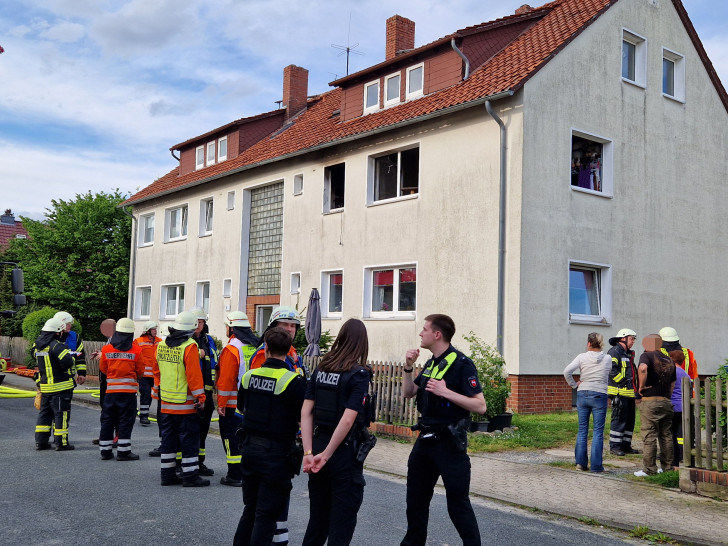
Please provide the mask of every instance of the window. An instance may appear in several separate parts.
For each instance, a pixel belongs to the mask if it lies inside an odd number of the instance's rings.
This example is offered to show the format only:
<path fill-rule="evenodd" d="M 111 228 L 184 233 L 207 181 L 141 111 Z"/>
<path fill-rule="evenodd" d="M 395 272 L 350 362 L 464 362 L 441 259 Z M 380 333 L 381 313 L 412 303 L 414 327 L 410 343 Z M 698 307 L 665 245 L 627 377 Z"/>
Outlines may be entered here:
<path fill-rule="evenodd" d="M 345 175 L 345 164 L 341 163 L 324 168 L 324 213 L 326 213 L 343 209 L 344 205 Z"/>
<path fill-rule="evenodd" d="M 260 335 L 264 332 L 266 328 L 273 310 L 273 306 L 269 305 L 257 305 L 255 308 L 255 329 Z"/>
<path fill-rule="evenodd" d="M 166 285 L 162 286 L 161 297 L 160 317 L 172 318 L 184 310 L 184 305 L 185 289 L 184 284 L 179 284 L 175 285 Z"/>
<path fill-rule="evenodd" d="M 404 316 L 413 317 L 416 310 L 416 265 L 380 268 L 369 268 L 365 270 L 365 316 L 372 317 Z"/>
<path fill-rule="evenodd" d="M 646 86 L 646 56 L 647 50 L 646 39 L 623 28 L 622 53 L 622 80 L 644 87 Z"/>
<path fill-rule="evenodd" d="M 209 142 L 207 145 L 207 153 L 206 164 L 207 166 L 211 165 L 215 163 L 215 152 L 216 148 L 214 140 L 213 142 Z"/>
<path fill-rule="evenodd" d="M 420 64 L 415 66 L 414 66 L 407 69 L 406 82 L 406 99 L 412 99 L 423 95 L 424 64 Z"/>
<path fill-rule="evenodd" d="M 181 239 L 187 237 L 187 223 L 188 209 L 187 205 L 183 205 L 183 206 L 166 210 L 165 213 L 166 217 L 165 228 L 165 241 L 171 241 Z"/>
<path fill-rule="evenodd" d="M 416 147 L 369 158 L 368 203 L 417 194 L 419 183 L 419 147 Z"/>
<path fill-rule="evenodd" d="M 578 131 L 572 129 L 571 146 L 571 189 L 576 190 L 590 192 L 609 197 L 613 196 L 613 145 L 611 140 Z"/>
<path fill-rule="evenodd" d="M 135 306 L 135 318 L 139 319 L 144 318 L 150 318 L 151 300 L 151 286 L 136 287 Z"/>
<path fill-rule="evenodd" d="M 685 70 L 684 57 L 679 54 L 663 48 L 663 64 L 662 93 L 667 97 L 672 98 L 681 102 L 685 100 Z"/>
<path fill-rule="evenodd" d="M 330 317 L 340 317 L 342 312 L 343 302 L 343 271 L 339 270 L 338 271 L 322 272 L 322 292 L 321 297 L 323 316 Z"/>
<path fill-rule="evenodd" d="M 398 73 L 385 77 L 385 98 L 384 102 L 385 106 L 390 106 L 400 102 L 400 89 L 401 75 Z"/>
<path fill-rule="evenodd" d="M 223 137 L 218 140 L 218 152 L 217 157 L 218 161 L 222 161 L 227 159 L 227 137 Z"/>
<path fill-rule="evenodd" d="M 200 201 L 200 213 L 199 236 L 203 236 L 212 234 L 213 228 L 213 198 L 208 198 Z"/>
<path fill-rule="evenodd" d="M 235 191 L 229 191 L 227 194 L 227 210 L 233 210 L 235 205 Z"/>
<path fill-rule="evenodd" d="M 301 276 L 300 271 L 296 273 L 291 273 L 290 284 L 290 294 L 297 294 L 301 292 Z"/>
<path fill-rule="evenodd" d="M 196 307 L 202 308 L 205 312 L 205 313 L 209 314 L 210 304 L 210 281 L 202 281 L 197 283 L 196 290 Z"/>
<path fill-rule="evenodd" d="M 200 146 L 196 148 L 196 170 L 202 169 L 204 166 L 204 146 Z"/>
<path fill-rule="evenodd" d="M 228 278 L 223 280 L 223 297 L 228 298 L 232 297 L 231 296 L 232 279 Z"/>
<path fill-rule="evenodd" d="M 139 220 L 139 246 L 152 245 L 154 240 L 154 220 L 155 214 L 142 215 Z"/>
<path fill-rule="evenodd" d="M 597 323 L 606 325 L 610 324 L 612 308 L 611 295 L 612 283 L 610 266 L 586 262 L 573 262 L 569 262 L 569 320 L 573 323 Z"/>
<path fill-rule="evenodd" d="M 365 84 L 364 89 L 364 113 L 367 113 L 379 110 L 379 80 Z"/>
<path fill-rule="evenodd" d="M 293 195 L 301 195 L 303 192 L 303 174 L 298 174 L 294 176 L 293 189 Z"/>

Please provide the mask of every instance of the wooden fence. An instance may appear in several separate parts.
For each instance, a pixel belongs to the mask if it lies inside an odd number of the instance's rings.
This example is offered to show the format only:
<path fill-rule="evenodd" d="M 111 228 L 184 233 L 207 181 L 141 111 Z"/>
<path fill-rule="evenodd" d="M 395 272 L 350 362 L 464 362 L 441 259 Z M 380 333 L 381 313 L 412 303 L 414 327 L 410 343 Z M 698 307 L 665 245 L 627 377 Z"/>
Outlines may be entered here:
<path fill-rule="evenodd" d="M 690 379 L 685 376 L 682 380 L 684 452 L 683 457 L 684 464 L 689 467 L 711 470 L 724 471 L 728 469 L 728 451 L 726 445 L 728 434 L 725 417 L 727 408 L 728 391 L 727 386 L 720 376 L 703 379 L 695 379 L 691 390 Z"/>

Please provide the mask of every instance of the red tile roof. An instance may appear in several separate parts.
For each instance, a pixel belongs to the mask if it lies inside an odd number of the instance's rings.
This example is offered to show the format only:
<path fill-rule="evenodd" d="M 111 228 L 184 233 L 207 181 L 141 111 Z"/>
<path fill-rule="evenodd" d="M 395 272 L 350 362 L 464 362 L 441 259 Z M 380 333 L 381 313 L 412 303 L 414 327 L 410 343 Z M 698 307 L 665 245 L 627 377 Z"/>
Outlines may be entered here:
<path fill-rule="evenodd" d="M 5 250 L 9 245 L 12 239 L 16 238 L 16 235 L 23 235 L 27 237 L 27 231 L 23 226 L 21 221 L 14 221 L 13 224 L 0 223 L 0 250 Z"/>
<path fill-rule="evenodd" d="M 268 138 L 264 138 L 234 159 L 181 176 L 176 168 L 130 198 L 124 204 L 138 203 L 268 163 L 308 152 L 315 148 L 334 145 L 370 133 L 386 130 L 397 125 L 413 123 L 488 99 L 500 98 L 517 90 L 544 65 L 618 0 L 557 0 L 536 9 L 543 17 L 482 65 L 476 68 L 468 79 L 446 89 L 388 109 L 342 122 L 337 114 L 341 104 L 341 88 L 335 89 L 309 100 L 308 109 L 294 119 L 292 124 Z M 728 111 L 728 96 L 709 61 L 680 1 L 672 0 L 705 64 L 711 78 Z M 492 22 L 467 28 L 458 32 L 469 33 L 478 27 L 485 28 L 510 18 L 503 18 Z M 442 42 L 438 40 L 425 47 Z M 522 16 L 510 16 L 515 19 Z"/>

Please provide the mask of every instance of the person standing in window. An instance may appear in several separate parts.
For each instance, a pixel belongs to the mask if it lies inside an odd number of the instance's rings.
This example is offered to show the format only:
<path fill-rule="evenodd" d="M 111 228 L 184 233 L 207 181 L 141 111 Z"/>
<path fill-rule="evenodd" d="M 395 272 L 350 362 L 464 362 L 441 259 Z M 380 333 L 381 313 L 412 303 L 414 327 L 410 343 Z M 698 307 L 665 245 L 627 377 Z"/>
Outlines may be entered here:
<path fill-rule="evenodd" d="M 587 342 L 587 351 L 577 356 L 564 370 L 563 375 L 571 387 L 577 390 L 578 432 L 575 447 L 575 461 L 577 470 L 585 471 L 589 469 L 589 460 L 587 455 L 589 420 L 593 414 L 593 430 L 591 452 L 591 471 L 597 473 L 604 471 L 602 462 L 603 436 L 607 405 L 607 387 L 611 363 L 611 358 L 603 352 L 603 335 L 593 332 L 588 335 Z M 574 381 L 574 372 L 579 375 L 579 381 Z"/>
<path fill-rule="evenodd" d="M 640 453 L 633 449 L 631 445 L 635 422 L 635 408 L 639 398 L 637 370 L 634 361 L 635 353 L 631 349 L 636 339 L 636 334 L 632 329 L 624 328 L 608 341 L 612 347 L 608 353 L 612 361 L 607 394 L 612 405 L 612 414 L 610 426 L 610 453 L 621 457 L 628 453 Z"/>

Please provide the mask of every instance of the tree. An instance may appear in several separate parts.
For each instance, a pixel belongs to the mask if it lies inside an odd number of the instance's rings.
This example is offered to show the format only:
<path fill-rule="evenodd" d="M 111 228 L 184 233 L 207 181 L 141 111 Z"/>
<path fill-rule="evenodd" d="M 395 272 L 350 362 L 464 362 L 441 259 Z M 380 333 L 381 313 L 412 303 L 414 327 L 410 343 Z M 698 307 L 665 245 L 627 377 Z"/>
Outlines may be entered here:
<path fill-rule="evenodd" d="M 46 305 L 69 312 L 81 323 L 86 339 L 105 339 L 99 330 L 100 321 L 109 317 L 122 317 L 126 315 L 130 252 L 131 220 L 118 206 L 127 196 L 116 189 L 113 193 L 77 194 L 74 200 L 53 200 L 51 208 L 46 209 L 46 220 L 38 221 L 23 217 L 23 224 L 28 232 L 28 239 L 13 239 L 4 259 L 18 262 L 25 272 L 25 291 L 29 300 L 38 306 Z"/>

